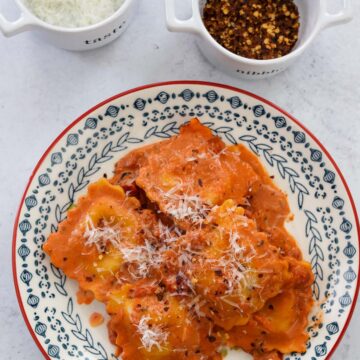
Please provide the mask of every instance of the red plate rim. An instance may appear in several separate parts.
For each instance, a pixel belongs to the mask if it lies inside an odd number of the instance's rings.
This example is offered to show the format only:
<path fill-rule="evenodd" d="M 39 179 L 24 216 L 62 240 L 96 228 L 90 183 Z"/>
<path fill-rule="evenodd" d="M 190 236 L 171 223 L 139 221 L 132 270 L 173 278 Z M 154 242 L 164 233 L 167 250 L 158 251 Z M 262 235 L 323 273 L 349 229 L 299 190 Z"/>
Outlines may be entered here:
<path fill-rule="evenodd" d="M 16 250 L 17 230 L 22 206 L 31 183 L 37 171 L 45 159 L 54 147 L 67 132 L 79 122 L 88 115 L 104 105 L 112 101 L 136 92 L 156 87 L 172 85 L 197 85 L 212 86 L 241 93 L 256 99 L 274 108 L 292 120 L 306 132 L 318 145 L 327 156 L 335 168 L 340 177 L 345 188 L 350 201 L 355 218 L 358 236 L 359 250 L 360 248 L 360 225 L 354 201 L 349 188 L 343 175 L 340 169 L 330 154 L 313 133 L 306 128 L 302 123 L 278 106 L 263 98 L 248 91 L 231 86 L 212 82 L 184 80 L 173 81 L 154 83 L 134 88 L 118 94 L 103 101 L 90 109 L 75 120 L 60 133 L 47 149 L 38 162 L 33 171 L 30 177 L 20 203 L 15 220 L 13 231 L 12 254 L 12 265 L 14 285 L 19 306 L 25 322 L 32 337 L 45 359 L 51 360 L 35 334 L 28 319 L 21 297 L 17 278 L 16 265 Z M 358 275 L 355 293 L 351 308 L 343 328 L 336 342 L 327 356 L 324 360 L 330 360 L 331 356 L 339 345 L 350 323 L 356 305 L 360 287 L 360 279 Z M 360 263 L 360 250 L 358 253 Z"/>

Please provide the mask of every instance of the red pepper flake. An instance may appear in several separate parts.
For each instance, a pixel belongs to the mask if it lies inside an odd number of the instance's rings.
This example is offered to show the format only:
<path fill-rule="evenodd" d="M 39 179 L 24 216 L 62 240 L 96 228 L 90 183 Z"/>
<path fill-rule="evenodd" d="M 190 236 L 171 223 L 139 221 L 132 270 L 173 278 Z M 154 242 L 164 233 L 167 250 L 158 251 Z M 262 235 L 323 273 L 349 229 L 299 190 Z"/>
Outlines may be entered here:
<path fill-rule="evenodd" d="M 210 343 L 211 341 L 211 343 L 216 341 L 216 337 L 212 335 L 208 335 L 208 339 Z"/>
<path fill-rule="evenodd" d="M 215 270 L 214 269 L 215 275 L 220 277 L 223 276 L 222 270 L 217 270 L 219 269 Z"/>
<path fill-rule="evenodd" d="M 230 51 L 236 54 L 244 57 L 263 60 L 278 58 L 288 54 L 294 47 L 298 39 L 300 25 L 299 18 L 299 11 L 293 0 L 208 0 L 204 8 L 204 13 L 203 20 L 207 29 L 217 42 Z"/>

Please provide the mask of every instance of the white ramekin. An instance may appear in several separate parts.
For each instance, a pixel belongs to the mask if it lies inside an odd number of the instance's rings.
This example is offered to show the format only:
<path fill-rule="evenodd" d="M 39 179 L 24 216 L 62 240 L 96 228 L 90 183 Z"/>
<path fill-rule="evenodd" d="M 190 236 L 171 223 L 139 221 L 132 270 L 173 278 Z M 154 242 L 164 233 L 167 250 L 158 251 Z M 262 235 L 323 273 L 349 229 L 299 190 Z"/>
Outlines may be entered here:
<path fill-rule="evenodd" d="M 78 51 L 94 49 L 106 45 L 120 36 L 125 30 L 133 14 L 137 0 L 125 0 L 121 7 L 112 15 L 106 19 L 96 24 L 90 26 L 78 28 L 69 28 L 51 25 L 37 18 L 27 7 L 22 0 L 15 0 L 21 11 L 19 19 L 13 22 L 7 21 L 0 13 L 0 29 L 6 37 L 12 36 L 25 31 L 34 30 L 38 30 L 39 35 L 47 41 L 55 46 L 69 50 Z"/>
<path fill-rule="evenodd" d="M 287 55 L 280 58 L 268 60 L 255 60 L 236 55 L 223 47 L 210 35 L 205 26 L 202 19 L 203 9 L 207 0 L 192 0 L 192 16 L 187 20 L 180 20 L 176 17 L 175 10 L 175 4 L 176 0 L 166 0 L 166 14 L 167 26 L 170 31 L 179 32 L 187 32 L 197 35 L 198 45 L 205 56 L 213 64 L 231 75 L 247 79 L 259 79 L 268 77 L 278 73 L 284 70 L 300 57 L 313 41 L 316 36 L 321 30 L 330 26 L 346 23 L 352 19 L 351 0 L 343 0 L 343 10 L 336 14 L 330 14 L 328 11 L 328 0 L 296 0 L 295 2 L 299 9 L 301 20 L 301 25 L 299 39 L 293 51 Z"/>

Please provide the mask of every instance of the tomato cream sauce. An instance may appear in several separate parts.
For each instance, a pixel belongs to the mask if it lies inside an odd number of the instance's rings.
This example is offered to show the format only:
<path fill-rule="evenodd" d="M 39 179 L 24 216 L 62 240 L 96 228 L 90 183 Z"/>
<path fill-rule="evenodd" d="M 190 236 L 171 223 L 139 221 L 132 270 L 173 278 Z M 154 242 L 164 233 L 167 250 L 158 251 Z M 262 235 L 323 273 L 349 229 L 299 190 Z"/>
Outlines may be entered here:
<path fill-rule="evenodd" d="M 103 315 L 97 312 L 95 312 L 91 314 L 89 321 L 91 326 L 93 327 L 97 327 L 103 324 L 104 323 L 104 319 Z"/>

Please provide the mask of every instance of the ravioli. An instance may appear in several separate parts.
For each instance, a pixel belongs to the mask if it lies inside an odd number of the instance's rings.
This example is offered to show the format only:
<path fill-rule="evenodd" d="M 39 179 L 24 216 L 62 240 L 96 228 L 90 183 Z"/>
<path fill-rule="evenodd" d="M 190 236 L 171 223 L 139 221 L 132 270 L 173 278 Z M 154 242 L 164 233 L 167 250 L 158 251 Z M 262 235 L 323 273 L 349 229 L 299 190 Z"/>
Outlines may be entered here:
<path fill-rule="evenodd" d="M 82 291 L 89 292 L 99 301 L 106 301 L 108 291 L 124 276 L 129 278 L 128 271 L 123 267 L 128 264 L 127 258 L 124 254 L 123 249 L 130 249 L 144 244 L 144 227 L 149 233 L 156 222 L 154 215 L 146 210 L 140 210 L 140 204 L 137 199 L 126 196 L 121 187 L 111 185 L 106 179 L 102 179 L 89 186 L 87 195 L 79 199 L 78 203 L 68 212 L 67 219 L 60 224 L 57 232 L 50 235 L 43 249 L 50 257 L 53 264 L 61 269 L 69 277 L 78 281 Z"/>
<path fill-rule="evenodd" d="M 94 298 L 104 303 L 110 318 L 108 325 L 109 337 L 124 360 L 220 360 L 225 348 L 240 348 L 252 354 L 255 360 L 281 360 L 284 353 L 305 350 L 308 337 L 306 330 L 309 316 L 313 303 L 311 289 L 313 276 L 310 264 L 304 260 L 295 239 L 287 232 L 285 225 L 291 216 L 286 194 L 277 187 L 256 156 L 241 145 L 228 146 L 196 119 L 181 127 L 179 135 L 163 141 L 134 150 L 117 162 L 112 180 L 102 179 L 88 187 L 88 193 L 79 199 L 55 233 L 51 235 L 43 247 L 53 263 L 79 284 L 78 302 L 87 304 Z"/>
<path fill-rule="evenodd" d="M 174 360 L 181 359 L 200 359 L 205 357 L 209 359 L 222 359 L 216 350 L 221 344 L 221 337 L 215 338 L 213 323 L 205 318 L 199 319 L 193 317 L 186 302 L 176 297 L 169 295 L 165 288 L 161 286 L 140 282 L 133 285 L 126 285 L 117 290 L 112 291 L 107 306 L 107 310 L 111 316 L 109 325 L 112 341 L 122 347 L 122 359 L 127 360 L 135 359 L 142 360 L 149 359 L 153 360 L 168 359 Z"/>
<path fill-rule="evenodd" d="M 186 228 L 189 223 L 197 223 L 201 222 L 210 208 L 215 205 L 220 205 L 227 199 L 233 199 L 240 203 L 244 202 L 246 197 L 259 182 L 259 178 L 250 165 L 240 159 L 237 153 L 229 150 L 219 138 L 213 136 L 210 130 L 202 125 L 196 120 L 192 120 L 189 124 L 182 127 L 179 136 L 147 147 L 130 154 L 117 164 L 114 181 L 122 185 L 128 186 L 132 184 L 137 186 L 143 190 L 150 202 L 156 203 L 162 212 L 168 215 L 179 225 Z"/>

